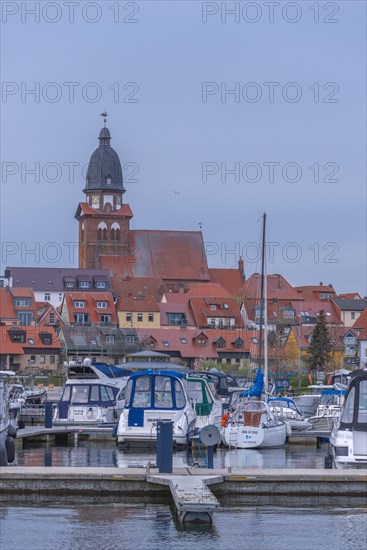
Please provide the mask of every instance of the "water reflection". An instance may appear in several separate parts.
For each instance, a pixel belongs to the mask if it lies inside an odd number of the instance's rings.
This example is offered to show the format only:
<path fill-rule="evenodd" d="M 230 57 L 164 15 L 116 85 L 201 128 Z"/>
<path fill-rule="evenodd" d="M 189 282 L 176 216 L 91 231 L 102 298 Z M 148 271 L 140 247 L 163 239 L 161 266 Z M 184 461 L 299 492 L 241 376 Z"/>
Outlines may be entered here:
<path fill-rule="evenodd" d="M 32 547 L 41 550 L 63 550 L 67 548 L 82 550 L 101 548 L 105 550 L 127 549 L 172 550 L 186 550 L 190 548 L 205 550 L 237 548 L 241 549 L 288 550 L 295 547 L 310 550 L 322 546 L 323 550 L 365 549 L 367 542 L 367 529 L 365 509 L 354 507 L 348 509 L 344 507 L 318 506 L 299 508 L 289 508 L 273 506 L 227 506 L 216 513 L 213 526 L 184 528 L 175 522 L 169 506 L 162 504 L 120 503 L 107 506 L 101 505 L 47 506 L 40 504 L 36 506 L 3 506 L 1 513 L 2 526 L 1 533 L 1 547 L 10 550 L 27 550 Z"/>
<path fill-rule="evenodd" d="M 144 467 L 149 463 L 156 464 L 156 455 L 154 451 L 145 450 L 132 452 L 119 450 L 113 443 L 102 441 L 92 441 L 80 439 L 77 443 L 69 444 L 58 444 L 52 447 L 44 443 L 30 442 L 26 449 L 17 449 L 14 465 L 25 466 L 59 466 L 82 467 Z M 316 469 L 324 467 L 324 458 L 327 450 L 324 445 L 320 450 L 311 445 L 288 445 L 281 448 L 263 449 L 255 450 L 219 448 L 214 454 L 214 468 L 229 468 L 303 468 Z M 204 466 L 203 454 L 194 448 L 191 452 L 181 451 L 174 453 L 174 467 L 185 466 Z"/>

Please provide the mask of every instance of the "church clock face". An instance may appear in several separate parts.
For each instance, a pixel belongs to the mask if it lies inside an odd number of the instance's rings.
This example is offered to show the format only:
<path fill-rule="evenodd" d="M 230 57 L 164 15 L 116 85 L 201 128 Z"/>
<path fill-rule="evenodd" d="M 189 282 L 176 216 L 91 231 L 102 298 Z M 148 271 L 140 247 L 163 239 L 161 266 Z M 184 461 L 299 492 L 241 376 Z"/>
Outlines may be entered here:
<path fill-rule="evenodd" d="M 98 195 L 93 195 L 91 199 L 91 204 L 93 208 L 99 208 L 100 200 Z"/>

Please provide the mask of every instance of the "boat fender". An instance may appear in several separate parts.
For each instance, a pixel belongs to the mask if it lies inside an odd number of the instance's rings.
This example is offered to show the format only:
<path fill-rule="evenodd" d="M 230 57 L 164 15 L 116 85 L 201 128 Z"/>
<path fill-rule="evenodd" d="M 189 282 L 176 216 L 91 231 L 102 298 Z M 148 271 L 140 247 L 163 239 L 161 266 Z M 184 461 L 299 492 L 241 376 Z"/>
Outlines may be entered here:
<path fill-rule="evenodd" d="M 291 426 L 289 422 L 285 422 L 286 429 L 286 433 L 289 437 L 290 434 L 291 436 L 292 430 Z"/>
<path fill-rule="evenodd" d="M 5 446 L 0 446 L 0 466 L 6 466 L 8 465 L 7 456 L 7 452 Z"/>
<path fill-rule="evenodd" d="M 229 414 L 227 413 L 225 413 L 222 415 L 221 424 L 222 427 L 226 427 L 228 423 Z"/>
<path fill-rule="evenodd" d="M 8 430 L 8 436 L 12 437 L 14 440 L 16 437 L 17 433 L 15 428 L 13 427 L 15 426 L 9 425 Z"/>
<path fill-rule="evenodd" d="M 14 462 L 15 456 L 15 445 L 14 438 L 10 436 L 9 436 L 6 438 L 5 445 L 7 456 L 7 461 L 10 463 Z"/>
<path fill-rule="evenodd" d="M 115 438 L 116 438 L 117 434 L 118 426 L 118 424 L 114 424 L 113 428 L 112 429 L 112 437 Z"/>

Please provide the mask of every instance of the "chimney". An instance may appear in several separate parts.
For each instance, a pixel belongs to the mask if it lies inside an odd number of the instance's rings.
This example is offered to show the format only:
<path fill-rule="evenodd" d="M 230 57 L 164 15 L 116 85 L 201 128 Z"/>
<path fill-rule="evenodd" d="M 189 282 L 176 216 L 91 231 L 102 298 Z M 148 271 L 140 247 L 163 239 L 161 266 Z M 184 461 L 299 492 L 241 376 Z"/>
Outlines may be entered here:
<path fill-rule="evenodd" d="M 240 257 L 238 263 L 238 267 L 241 275 L 244 280 L 245 280 L 244 263 L 244 261 L 242 257 Z"/>
<path fill-rule="evenodd" d="M 321 282 L 320 281 L 319 286 L 323 286 L 323 282 Z"/>

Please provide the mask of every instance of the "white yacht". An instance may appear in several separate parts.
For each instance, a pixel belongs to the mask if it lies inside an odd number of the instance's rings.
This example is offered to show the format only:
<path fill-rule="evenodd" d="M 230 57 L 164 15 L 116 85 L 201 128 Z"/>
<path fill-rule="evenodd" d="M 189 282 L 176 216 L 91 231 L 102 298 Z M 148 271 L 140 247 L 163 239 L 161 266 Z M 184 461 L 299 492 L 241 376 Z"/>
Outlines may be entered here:
<path fill-rule="evenodd" d="M 322 391 L 319 403 L 317 407 L 315 415 L 308 418 L 313 430 L 320 433 L 330 434 L 333 427 L 334 422 L 339 418 L 344 400 L 346 391 L 345 389 L 328 389 Z"/>
<path fill-rule="evenodd" d="M 59 402 L 57 404 L 54 414 L 54 423 L 60 425 L 106 425 L 115 423 L 124 402 L 119 398 L 131 372 L 115 366 L 102 363 L 91 363 L 90 359 L 85 359 L 83 364 L 69 364 L 68 369 L 68 378 Z"/>
<path fill-rule="evenodd" d="M 214 385 L 202 375 L 189 374 L 187 378 L 187 383 L 189 396 L 196 415 L 196 430 L 197 434 L 205 425 L 213 425 L 220 428 L 222 416 L 222 408 L 223 406 L 221 398 L 216 394 Z"/>
<path fill-rule="evenodd" d="M 236 403 L 236 407 L 229 414 L 226 424 L 222 429 L 222 441 L 225 446 L 243 449 L 250 449 L 272 447 L 279 447 L 285 444 L 287 433 L 286 423 L 273 414 L 269 406 L 265 401 L 257 400 L 240 399 Z"/>
<path fill-rule="evenodd" d="M 9 371 L 0 371 L 0 466 L 6 466 L 14 461 L 15 457 L 15 445 L 14 441 L 16 436 L 16 429 L 12 424 L 11 414 L 9 406 L 9 388 L 6 379 L 7 376 L 14 376 L 16 373 Z"/>
<path fill-rule="evenodd" d="M 318 405 L 319 405 L 322 391 L 326 389 L 333 389 L 333 385 L 314 384 L 316 385 L 309 385 L 308 388 L 311 393 L 303 394 L 294 397 L 293 399 L 298 408 L 302 411 L 304 416 L 307 418 L 315 415 Z"/>
<path fill-rule="evenodd" d="M 155 447 L 157 437 L 157 423 L 161 420 L 168 420 L 173 422 L 173 442 L 175 446 L 185 446 L 190 443 L 190 438 L 194 435 L 196 415 L 190 399 L 187 383 L 187 374 L 173 371 L 147 370 L 134 373 L 129 378 L 125 391 L 125 404 L 118 423 L 116 434 L 118 445 L 125 448 L 136 446 L 145 447 Z"/>
<path fill-rule="evenodd" d="M 291 398 L 287 397 L 268 397 L 268 402 L 271 412 L 279 419 L 289 424 L 292 432 L 296 432 L 303 431 L 311 429 L 311 424 L 308 419 L 304 418 L 302 412 Z"/>
<path fill-rule="evenodd" d="M 360 468 L 367 469 L 367 369 L 360 369 L 350 374 L 350 381 L 341 415 L 335 424 L 331 433 L 329 443 L 329 455 L 335 468 L 339 469 Z"/>

